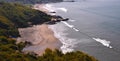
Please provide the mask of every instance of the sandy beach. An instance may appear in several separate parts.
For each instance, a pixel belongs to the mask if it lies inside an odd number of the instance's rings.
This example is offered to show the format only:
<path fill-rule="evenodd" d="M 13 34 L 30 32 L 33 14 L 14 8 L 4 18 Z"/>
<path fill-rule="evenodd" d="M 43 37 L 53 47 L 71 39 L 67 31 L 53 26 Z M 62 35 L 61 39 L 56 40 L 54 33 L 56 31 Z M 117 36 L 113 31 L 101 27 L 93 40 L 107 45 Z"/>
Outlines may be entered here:
<path fill-rule="evenodd" d="M 53 31 L 47 27 L 49 26 L 45 24 L 42 25 L 34 25 L 33 27 L 23 28 L 19 28 L 19 33 L 20 31 L 21 38 L 18 39 L 18 42 L 22 40 L 29 42 L 33 43 L 31 44 L 33 45 L 27 46 L 23 49 L 23 52 L 34 52 L 39 55 L 42 55 L 43 54 L 45 49 L 48 48 L 53 49 L 51 50 L 58 49 L 60 48 L 62 44 L 54 35 Z"/>
<path fill-rule="evenodd" d="M 33 45 L 27 46 L 23 49 L 23 52 L 27 53 L 28 52 L 33 52 L 39 55 L 42 55 L 47 47 L 48 48 L 49 48 L 53 50 L 56 49 L 61 49 L 59 48 L 63 45 L 62 44 L 54 35 L 54 33 L 50 28 L 49 29 L 47 24 L 44 24 L 40 25 L 33 25 L 32 27 L 24 28 L 20 28 L 18 29 L 21 36 L 21 37 L 17 39 L 17 41 L 18 43 L 22 41 L 26 41 L 31 43 Z M 42 11 L 47 13 L 49 11 L 44 8 L 43 7 L 44 5 L 43 4 L 39 5 L 41 4 L 38 4 L 34 5 L 33 9 L 34 7 L 34 9 Z"/>

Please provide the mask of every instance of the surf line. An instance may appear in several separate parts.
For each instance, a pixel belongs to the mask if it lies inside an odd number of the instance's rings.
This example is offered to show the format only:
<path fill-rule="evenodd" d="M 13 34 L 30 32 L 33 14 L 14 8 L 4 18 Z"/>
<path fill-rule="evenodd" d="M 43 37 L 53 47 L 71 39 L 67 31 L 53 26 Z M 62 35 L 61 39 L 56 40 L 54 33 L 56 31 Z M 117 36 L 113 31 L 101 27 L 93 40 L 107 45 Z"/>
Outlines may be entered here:
<path fill-rule="evenodd" d="M 63 23 L 70 28 L 76 31 L 76 32 L 80 32 L 78 33 L 85 35 L 91 39 L 102 44 L 104 46 L 111 49 L 111 50 L 115 51 L 115 52 L 120 54 L 118 50 L 114 49 L 110 44 L 110 41 L 109 41 L 102 39 L 98 38 L 94 38 L 91 36 L 85 33 L 80 31 L 79 29 L 75 28 L 75 26 L 63 21 L 61 22 Z"/>
<path fill-rule="evenodd" d="M 109 47 L 107 48 L 112 48 L 112 46 L 110 44 L 111 42 L 104 39 L 96 38 L 94 38 L 87 34 L 82 32 L 78 29 L 74 27 L 75 26 L 68 24 L 70 23 L 64 22 L 63 23 L 69 27 L 70 28 L 71 28 L 76 31 L 81 33 L 81 34 L 85 35 L 91 39 L 96 41 L 100 43 L 104 46 Z"/>
<path fill-rule="evenodd" d="M 117 49 L 112 48 L 111 44 L 110 46 L 110 41 L 107 41 L 103 39 L 98 38 L 94 38 L 91 36 L 85 33 L 80 31 L 80 30 L 74 27 L 74 25 L 70 25 L 69 23 L 62 21 L 62 23 L 63 23 L 70 28 L 76 31 L 76 32 L 80 32 L 78 33 L 85 35 L 91 39 L 96 41 L 100 43 L 108 48 L 109 48 L 120 54 L 119 51 L 115 50 Z M 66 12 L 67 12 L 67 9 L 65 8 L 56 8 L 52 6 L 54 5 L 46 4 L 46 7 L 44 7 L 52 11 L 60 10 Z M 91 12 L 87 10 L 81 9 L 81 10 L 95 14 L 99 14 L 95 12 Z M 116 17 L 113 17 L 105 15 L 100 14 L 98 15 L 109 17 L 116 19 Z"/>

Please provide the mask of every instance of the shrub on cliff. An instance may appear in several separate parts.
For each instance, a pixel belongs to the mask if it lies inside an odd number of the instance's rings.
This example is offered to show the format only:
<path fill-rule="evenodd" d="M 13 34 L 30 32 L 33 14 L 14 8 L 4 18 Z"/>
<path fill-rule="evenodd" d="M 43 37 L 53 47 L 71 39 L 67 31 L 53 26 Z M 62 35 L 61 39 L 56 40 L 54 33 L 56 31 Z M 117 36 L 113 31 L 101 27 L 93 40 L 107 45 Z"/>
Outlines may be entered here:
<path fill-rule="evenodd" d="M 61 51 L 57 50 L 53 51 L 49 49 L 46 49 L 45 54 L 44 54 L 41 56 L 36 56 L 36 54 L 32 55 L 34 54 L 27 53 L 29 54 L 24 54 L 22 51 L 26 44 L 22 42 L 18 44 L 16 44 L 16 40 L 13 39 L 13 37 L 15 37 L 19 36 L 19 34 L 17 28 L 20 27 L 26 27 L 30 25 L 28 22 L 31 22 L 31 24 L 37 24 L 45 22 L 50 20 L 51 18 L 52 17 L 40 11 L 35 10 L 21 5 L 19 4 L 6 3 L 0 2 L 0 61 L 97 61 L 96 59 L 84 53 L 79 51 L 75 52 L 72 52 L 65 54 L 64 55 Z"/>
<path fill-rule="evenodd" d="M 41 56 L 37 56 L 36 54 L 32 55 L 34 54 L 28 54 L 30 53 L 26 54 L 22 53 L 22 49 L 25 47 L 25 43 L 22 43 L 16 44 L 15 40 L 11 38 L 3 37 L 5 36 L 0 36 L 0 60 L 3 61 L 97 61 L 95 58 L 84 53 L 79 51 L 73 52 L 68 53 L 64 54 L 60 51 L 56 49 L 56 50 L 53 51 L 49 49 L 46 49 L 44 54 Z"/>
<path fill-rule="evenodd" d="M 36 10 L 30 8 L 19 4 L 13 3 L 8 3 L 0 2 L 0 35 L 9 36 L 10 37 L 14 37 L 19 36 L 19 34 L 17 28 L 26 27 L 33 24 L 40 24 L 50 20 L 51 18 L 51 16 L 46 14 L 46 13 Z"/>
<path fill-rule="evenodd" d="M 38 61 L 99 61 L 95 59 L 95 58 L 84 53 L 79 51 L 73 52 L 71 52 L 64 54 L 60 51 L 59 50 L 55 50 L 53 51 L 49 49 L 47 49 L 45 50 L 45 54 L 43 54 L 43 56 L 38 57 Z"/>

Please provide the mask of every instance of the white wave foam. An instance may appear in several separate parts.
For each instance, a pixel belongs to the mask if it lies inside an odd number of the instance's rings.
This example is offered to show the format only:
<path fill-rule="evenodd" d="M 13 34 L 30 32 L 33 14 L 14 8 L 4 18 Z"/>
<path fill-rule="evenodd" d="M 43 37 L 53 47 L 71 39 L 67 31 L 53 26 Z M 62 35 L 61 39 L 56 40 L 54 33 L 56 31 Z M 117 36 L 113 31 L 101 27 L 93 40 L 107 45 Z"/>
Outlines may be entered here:
<path fill-rule="evenodd" d="M 110 44 L 111 42 L 104 39 L 96 38 L 92 38 L 95 40 L 98 42 L 99 42 L 103 45 L 109 48 L 113 48 L 112 47 Z"/>
<path fill-rule="evenodd" d="M 73 42 L 77 39 L 72 39 L 65 36 L 68 34 L 64 33 L 63 33 L 66 29 L 66 27 L 65 29 L 63 25 L 57 26 L 57 24 L 54 25 L 49 25 L 49 28 L 53 30 L 55 36 L 61 41 L 63 45 L 61 47 L 62 52 L 65 54 L 65 53 L 74 51 L 73 47 L 74 47 L 75 44 L 77 44 L 77 42 Z M 51 12 L 53 12 L 59 10 L 64 11 L 62 12 L 67 12 L 67 9 L 65 8 L 57 8 L 50 4 L 45 4 L 47 5 L 43 8 L 45 8 Z M 63 22 L 65 25 L 71 28 L 74 28 L 74 26 L 69 24 L 70 23 L 64 22 Z M 79 31 L 77 29 L 74 30 Z M 54 13 L 54 15 L 55 15 L 55 14 Z M 59 28 L 61 29 L 58 29 Z"/>
<path fill-rule="evenodd" d="M 79 30 L 77 28 L 73 28 L 74 30 L 78 32 Z"/>
<path fill-rule="evenodd" d="M 55 6 L 54 8 L 52 4 L 47 4 L 42 8 L 44 8 L 50 11 L 51 12 L 55 12 L 56 11 L 55 8 Z"/>
<path fill-rule="evenodd" d="M 62 11 L 65 12 L 69 11 L 65 8 L 57 8 L 57 9 Z"/>
<path fill-rule="evenodd" d="M 70 47 L 74 47 L 74 45 L 72 41 L 73 41 L 73 39 L 69 39 L 66 37 L 62 37 L 62 36 L 58 39 L 62 42 L 63 46 L 61 48 L 62 52 L 63 50 L 64 55 L 65 53 L 74 51 L 75 50 Z"/>
<path fill-rule="evenodd" d="M 75 22 L 77 20 L 68 20 L 71 22 Z"/>
<path fill-rule="evenodd" d="M 65 53 L 74 51 L 74 49 L 69 49 L 65 46 L 68 46 L 63 44 L 63 46 L 61 48 L 63 53 L 65 54 Z"/>
<path fill-rule="evenodd" d="M 74 26 L 69 24 L 69 23 L 62 21 L 65 25 L 71 28 L 75 27 Z"/>
<path fill-rule="evenodd" d="M 75 43 L 76 39 L 72 39 L 67 37 L 66 35 L 68 34 L 64 33 L 65 30 L 67 30 L 64 25 L 60 25 L 54 24 L 56 25 L 51 25 L 49 26 L 51 30 L 52 29 L 54 31 L 54 35 L 62 42 L 63 46 L 61 46 L 61 49 L 64 54 L 68 52 L 70 52 L 74 51 L 73 47 L 76 47 L 74 45 L 78 43 L 76 41 Z M 61 29 L 58 29 L 59 28 Z"/>
<path fill-rule="evenodd" d="M 70 25 L 69 23 L 65 22 L 63 22 L 65 25 L 69 27 L 78 32 L 79 30 L 78 29 L 73 26 L 75 25 Z"/>
<path fill-rule="evenodd" d="M 60 8 L 54 7 L 55 6 L 51 4 L 47 4 L 43 7 L 46 9 L 50 11 L 50 12 L 54 12 L 58 10 L 65 12 L 69 11 L 65 8 L 61 7 Z"/>

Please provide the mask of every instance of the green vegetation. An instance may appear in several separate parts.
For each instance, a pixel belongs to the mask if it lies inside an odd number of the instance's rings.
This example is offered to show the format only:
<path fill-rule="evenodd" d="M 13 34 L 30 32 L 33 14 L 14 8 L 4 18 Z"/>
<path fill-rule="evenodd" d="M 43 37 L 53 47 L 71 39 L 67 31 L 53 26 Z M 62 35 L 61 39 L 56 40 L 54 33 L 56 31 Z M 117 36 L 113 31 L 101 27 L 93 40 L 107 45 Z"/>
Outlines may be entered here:
<path fill-rule="evenodd" d="M 60 51 L 59 50 L 55 50 L 53 51 L 49 49 L 46 49 L 45 54 L 43 54 L 43 56 L 38 57 L 38 61 L 97 61 L 95 58 L 88 55 L 84 53 L 79 51 L 73 52 L 71 52 L 64 54 Z"/>
<path fill-rule="evenodd" d="M 61 51 L 57 50 L 53 51 L 49 49 L 46 49 L 45 54 L 42 55 L 44 56 L 37 56 L 36 54 L 32 53 L 25 54 L 20 51 L 25 47 L 26 44 L 21 42 L 22 43 L 16 44 L 14 39 L 3 37 L 5 36 L 0 36 L 0 61 L 98 61 L 96 59 L 82 52 L 78 51 L 65 54 L 64 55 Z"/>
<path fill-rule="evenodd" d="M 0 35 L 2 35 L 12 37 L 10 36 L 15 37 L 19 36 L 19 34 L 17 28 L 26 27 L 27 27 L 34 24 L 41 24 L 45 22 L 50 20 L 51 18 L 51 16 L 47 15 L 47 14 L 37 10 L 32 9 L 28 7 L 18 4 L 14 3 L 15 4 L 11 3 L 8 3 L 0 2 Z"/>
<path fill-rule="evenodd" d="M 35 10 L 21 5 L 20 4 L 6 3 L 0 2 L 0 61 L 97 61 L 96 59 L 82 52 L 78 51 L 65 54 L 64 55 L 61 51 L 57 50 L 53 51 L 49 49 L 46 49 L 45 53 L 41 56 L 37 56 L 36 54 L 31 52 L 26 54 L 25 54 L 22 52 L 23 48 L 28 44 L 23 42 L 22 42 L 18 44 L 16 44 L 16 40 L 12 37 L 18 37 L 19 35 L 17 28 L 23 27 L 27 27 L 34 24 L 41 24 L 45 22 L 50 20 L 51 18 L 52 17 L 40 11 Z"/>

